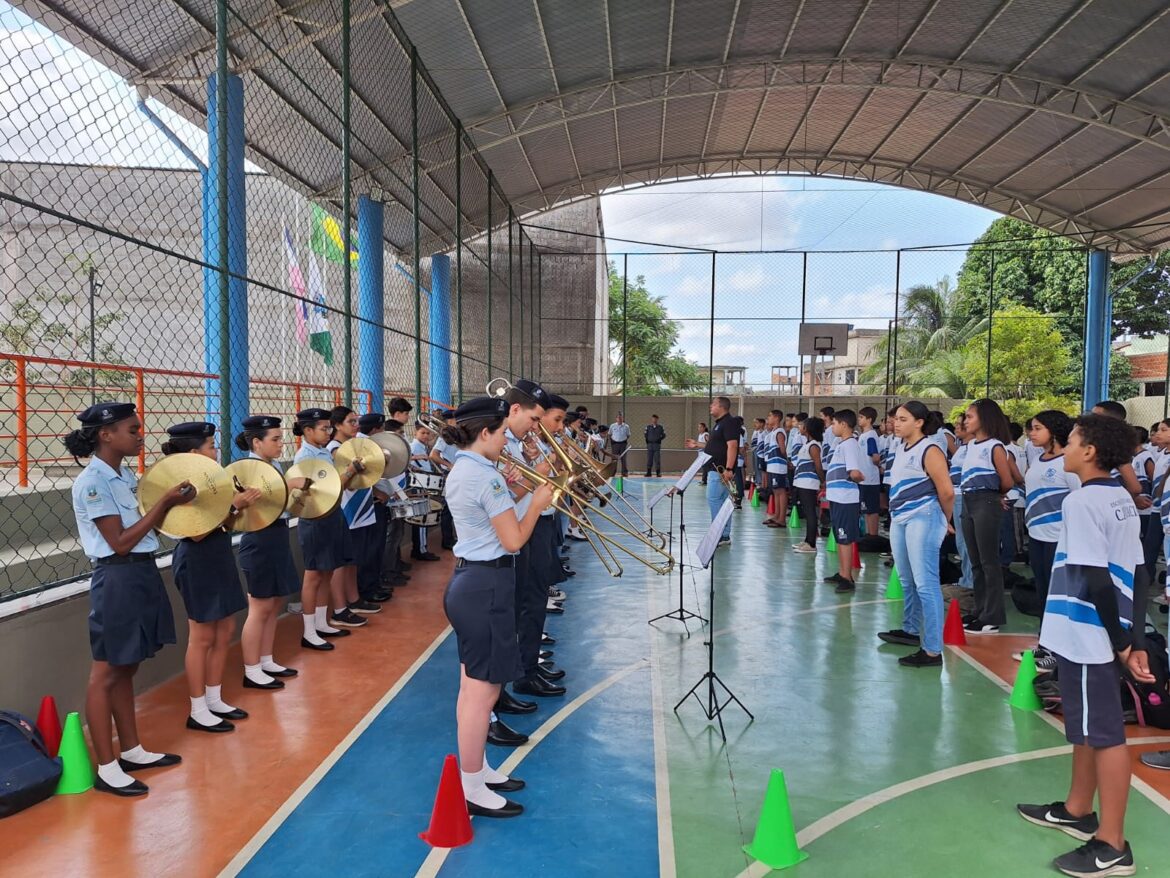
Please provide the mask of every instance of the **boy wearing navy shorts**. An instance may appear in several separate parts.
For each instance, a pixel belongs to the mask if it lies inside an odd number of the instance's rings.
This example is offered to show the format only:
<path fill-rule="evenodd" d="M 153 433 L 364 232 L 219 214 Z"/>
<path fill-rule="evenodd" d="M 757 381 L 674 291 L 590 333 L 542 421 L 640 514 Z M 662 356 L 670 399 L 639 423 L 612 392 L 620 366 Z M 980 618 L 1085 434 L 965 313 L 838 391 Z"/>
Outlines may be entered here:
<path fill-rule="evenodd" d="M 1031 823 L 1058 829 L 1086 844 L 1055 859 L 1052 865 L 1068 876 L 1133 876 L 1136 871 L 1130 846 L 1124 836 L 1124 818 L 1131 780 L 1120 693 L 1121 665 L 1126 666 L 1136 679 L 1153 683 L 1144 647 L 1145 581 L 1138 511 L 1130 494 L 1110 473 L 1131 459 L 1134 440 L 1132 430 L 1121 420 L 1092 414 L 1079 417 L 1064 449 L 1065 470 L 1081 478 L 1082 487 L 1066 496 L 1062 507 L 1063 517 L 1042 625 L 1041 644 L 1057 658 L 1066 736 L 1073 747 L 1072 778 L 1067 800 L 1046 805 L 1018 804 L 1018 813 Z M 1093 811 L 1094 795 L 1099 798 L 1100 816 Z"/>
<path fill-rule="evenodd" d="M 857 422 L 855 413 L 851 410 L 843 409 L 832 414 L 832 431 L 838 442 L 826 470 L 826 498 L 829 503 L 831 525 L 835 534 L 839 572 L 825 578 L 825 582 L 836 583 L 836 593 L 847 593 L 856 590 L 852 576 L 853 546 L 860 538 L 860 518 L 861 500 L 859 485 L 864 480 L 862 453 L 859 443 L 853 435 Z"/>

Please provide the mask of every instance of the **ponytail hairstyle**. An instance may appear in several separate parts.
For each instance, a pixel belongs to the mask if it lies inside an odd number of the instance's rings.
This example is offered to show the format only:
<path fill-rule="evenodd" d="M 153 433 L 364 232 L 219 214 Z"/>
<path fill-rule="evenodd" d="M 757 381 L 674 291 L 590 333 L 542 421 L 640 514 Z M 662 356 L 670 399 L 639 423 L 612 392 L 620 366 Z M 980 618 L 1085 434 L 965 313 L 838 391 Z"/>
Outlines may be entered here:
<path fill-rule="evenodd" d="M 339 405 L 330 410 L 330 422 L 334 428 L 345 421 L 351 414 L 355 414 L 353 409 Z"/>
<path fill-rule="evenodd" d="M 942 427 L 943 423 L 941 412 L 929 410 L 922 402 L 915 400 L 910 400 L 901 404 L 900 408 L 906 410 L 912 418 L 923 422 L 922 431 L 925 436 L 935 435 Z"/>
<path fill-rule="evenodd" d="M 976 411 L 980 424 L 980 428 L 991 438 L 996 439 L 1006 445 L 1013 442 L 1008 419 L 997 402 L 987 398 L 982 398 L 974 401 L 971 405 Z"/>
<path fill-rule="evenodd" d="M 269 430 L 280 428 L 266 427 L 250 430 L 246 429 L 235 436 L 234 443 L 235 447 L 244 452 L 252 452 L 252 442 L 264 439 Z"/>
<path fill-rule="evenodd" d="M 164 455 L 170 455 L 197 451 L 200 448 L 205 444 L 208 438 L 207 436 L 172 436 L 162 444 L 161 450 Z"/>
<path fill-rule="evenodd" d="M 80 458 L 91 457 L 98 447 L 98 433 L 100 426 L 88 426 L 73 430 L 61 439 L 66 449 L 78 463 Z"/>
<path fill-rule="evenodd" d="M 482 431 L 486 429 L 491 433 L 495 433 L 503 424 L 506 419 L 502 416 L 489 416 L 469 419 L 454 425 L 445 425 L 442 430 L 441 436 L 446 443 L 461 449 L 466 449 L 477 439 Z"/>

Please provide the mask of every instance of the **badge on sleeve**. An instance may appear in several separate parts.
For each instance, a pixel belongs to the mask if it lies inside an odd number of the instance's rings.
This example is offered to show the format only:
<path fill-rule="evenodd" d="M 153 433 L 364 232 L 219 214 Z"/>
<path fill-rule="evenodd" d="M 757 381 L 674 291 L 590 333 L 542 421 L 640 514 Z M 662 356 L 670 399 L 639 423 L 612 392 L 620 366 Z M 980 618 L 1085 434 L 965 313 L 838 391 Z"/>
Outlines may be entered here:
<path fill-rule="evenodd" d="M 503 485 L 498 478 L 493 478 L 490 484 L 493 494 L 499 494 L 504 493 L 505 489 Z"/>
<path fill-rule="evenodd" d="M 86 497 L 86 503 L 95 503 L 100 502 L 100 497 L 96 486 L 91 486 L 87 488 Z"/>

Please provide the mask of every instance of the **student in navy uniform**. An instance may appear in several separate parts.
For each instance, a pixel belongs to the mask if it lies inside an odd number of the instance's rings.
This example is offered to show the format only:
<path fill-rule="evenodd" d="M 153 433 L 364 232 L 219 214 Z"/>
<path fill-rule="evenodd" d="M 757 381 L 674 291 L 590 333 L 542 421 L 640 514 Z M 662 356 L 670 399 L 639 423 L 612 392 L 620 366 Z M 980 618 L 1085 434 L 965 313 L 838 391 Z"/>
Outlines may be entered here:
<path fill-rule="evenodd" d="M 838 572 L 825 578 L 824 582 L 836 584 L 836 593 L 854 592 L 856 587 L 853 578 L 853 546 L 860 538 L 860 512 L 861 506 L 859 485 L 864 478 L 862 470 L 863 465 L 861 448 L 853 435 L 856 425 L 856 415 L 852 410 L 843 409 L 832 413 L 832 427 L 837 443 L 826 469 L 826 498 L 829 504 L 830 518 L 837 545 Z"/>
<path fill-rule="evenodd" d="M 434 433 L 420 421 L 414 423 L 414 439 L 410 442 L 411 450 L 410 468 L 422 473 L 433 474 L 437 469 L 430 463 L 431 444 L 434 439 Z M 438 555 L 429 551 L 428 538 L 428 528 L 421 525 L 413 526 L 411 531 L 412 543 L 411 559 L 430 562 L 441 560 Z"/>
<path fill-rule="evenodd" d="M 72 486 L 72 503 L 81 546 L 93 565 L 89 595 L 90 609 L 88 626 L 93 663 L 87 686 L 85 714 L 97 761 L 96 789 L 122 796 L 147 794 L 149 788 L 126 772 L 178 764 L 181 760 L 178 755 L 150 752 L 141 746 L 136 723 L 133 678 L 141 661 L 154 655 L 164 644 L 176 642 L 173 613 L 153 555 L 160 545 L 154 531 L 170 509 L 195 497 L 187 481 L 170 489 L 144 517 L 138 511 L 136 478 L 122 461 L 139 454 L 145 441 L 134 404 L 111 402 L 92 405 L 77 416 L 81 425 L 62 439 L 73 458 L 93 457 Z M 119 759 L 114 753 L 112 727 L 116 725 L 121 752 Z"/>
<path fill-rule="evenodd" d="M 373 531 L 366 540 L 359 558 L 357 583 L 360 600 L 370 603 L 381 604 L 391 599 L 393 590 L 382 583 L 383 566 L 389 522 L 389 515 L 386 505 L 393 494 L 393 487 L 388 479 L 380 479 L 371 489 L 371 507 L 374 518 Z M 358 438 L 368 438 L 384 431 L 385 419 L 381 413 L 367 413 L 358 418 Z"/>
<path fill-rule="evenodd" d="M 1017 805 L 1019 815 L 1033 824 L 1059 829 L 1085 845 L 1054 860 L 1053 865 L 1068 876 L 1134 875 L 1133 852 L 1125 839 L 1124 824 L 1131 770 L 1119 684 L 1119 666 L 1125 667 L 1139 682 L 1153 683 L 1144 642 L 1146 590 L 1138 513 L 1131 495 L 1110 474 L 1133 457 L 1133 431 L 1122 421 L 1098 414 L 1079 417 L 1064 449 L 1065 470 L 1079 478 L 1082 485 L 1065 499 L 1060 533 L 1042 627 L 1041 644 L 1057 657 L 1066 738 L 1073 746 L 1072 779 L 1066 800 L 1042 805 Z M 1092 810 L 1095 796 L 1099 799 L 1100 817 Z"/>
<path fill-rule="evenodd" d="M 368 623 L 367 616 L 382 612 L 378 603 L 361 598 L 358 587 L 358 567 L 372 550 L 370 544 L 376 536 L 373 488 L 352 489 L 345 487 L 341 503 L 341 512 L 349 534 L 353 557 L 353 561 L 335 571 L 332 578 L 330 593 L 333 598 L 333 625 L 355 629 Z M 345 406 L 336 406 L 329 412 L 334 435 L 326 447 L 333 456 L 344 442 L 357 438 L 359 431 L 359 419 L 355 411 Z"/>
<path fill-rule="evenodd" d="M 277 663 L 274 657 L 274 644 L 277 619 L 283 599 L 300 591 L 300 582 L 289 542 L 288 513 L 284 512 L 273 524 L 261 530 L 245 533 L 241 538 L 238 558 L 247 586 L 249 610 L 241 635 L 241 647 L 244 664 L 243 687 L 274 690 L 285 688 L 282 679 L 297 676 L 297 671 Z M 283 434 L 280 417 L 261 415 L 244 418 L 243 431 L 235 437 L 235 446 L 251 458 L 266 462 L 284 476 L 279 461 L 283 451 Z M 290 488 L 303 488 L 303 479 L 287 479 Z"/>
<path fill-rule="evenodd" d="M 447 444 L 439 434 L 430 451 L 430 460 L 436 472 L 445 476 L 453 465 L 457 449 Z M 452 518 L 443 497 L 439 497 L 442 504 L 440 519 L 441 548 L 448 550 L 452 549 L 456 539 Z M 454 409 L 437 409 L 434 415 L 448 427 L 454 424 Z"/>
<path fill-rule="evenodd" d="M 301 643 L 304 648 L 320 651 L 331 651 L 335 646 L 322 638 L 348 636 L 351 632 L 330 626 L 328 615 L 333 575 L 336 570 L 356 563 L 349 528 L 339 506 L 328 515 L 315 519 L 300 518 L 297 531 L 305 571 L 302 592 L 303 634 Z M 333 456 L 327 448 L 333 433 L 329 410 L 311 407 L 297 413 L 292 432 L 304 440 L 294 457 L 294 464 L 310 459 L 334 467 Z M 342 485 L 346 485 L 360 469 L 351 463 L 342 474 Z M 344 590 L 339 589 L 332 595 L 336 607 L 344 604 Z"/>
<path fill-rule="evenodd" d="M 456 426 L 443 429 L 446 440 L 460 449 L 445 489 L 459 538 L 454 548 L 456 568 L 444 594 L 444 609 L 457 637 L 461 674 L 457 707 L 458 741 L 463 791 L 472 816 L 511 817 L 521 814 L 524 808 L 498 794 L 523 789 L 523 782 L 496 771 L 486 762 L 485 749 L 493 709 L 504 683 L 522 675 L 513 604 L 517 593 L 515 564 L 518 552 L 528 543 L 543 510 L 551 504 L 553 490 L 545 485 L 526 495 L 526 510 L 519 515 L 504 475 L 495 466 L 509 440 L 503 425 L 514 405 L 501 398 L 479 397 L 462 404 L 455 412 Z"/>
<path fill-rule="evenodd" d="M 393 587 L 408 584 L 410 577 L 407 571 L 411 569 L 411 565 L 402 559 L 401 550 L 407 525 L 403 518 L 391 518 L 388 523 L 385 549 L 382 562 L 382 578 L 384 585 Z M 393 416 L 386 419 L 384 426 L 385 432 L 394 433 L 405 438 L 403 434 L 404 425 L 397 417 Z M 404 471 L 398 477 L 388 480 L 388 487 L 405 491 L 408 481 L 408 474 Z"/>
<path fill-rule="evenodd" d="M 187 729 L 212 733 L 231 732 L 235 727 L 230 720 L 245 719 L 249 714 L 223 701 L 221 688 L 227 654 L 235 627 L 234 615 L 248 606 L 237 570 L 229 528 L 231 520 L 261 497 L 258 488 L 247 488 L 235 494 L 227 520 L 206 536 L 180 539 L 176 544 L 172 564 L 175 582 L 182 597 L 189 621 L 189 636 L 185 658 L 185 669 L 190 701 L 190 713 L 186 722 Z M 164 456 L 193 453 L 216 461 L 215 426 L 207 422 L 185 422 L 166 428 L 169 438 L 161 447 Z"/>
<path fill-rule="evenodd" d="M 861 498 L 862 512 L 865 517 L 867 536 L 878 536 L 881 501 L 881 458 L 878 435 L 874 427 L 878 412 L 872 407 L 867 406 L 858 410 L 858 441 L 862 454 L 862 465 L 863 480 L 859 488 Z"/>
<path fill-rule="evenodd" d="M 816 554 L 818 523 L 817 499 L 824 476 L 821 451 L 825 424 L 818 418 L 806 418 L 799 421 L 802 438 L 794 461 L 795 467 L 793 485 L 804 517 L 806 533 L 805 540 L 794 545 L 794 552 L 806 554 Z"/>

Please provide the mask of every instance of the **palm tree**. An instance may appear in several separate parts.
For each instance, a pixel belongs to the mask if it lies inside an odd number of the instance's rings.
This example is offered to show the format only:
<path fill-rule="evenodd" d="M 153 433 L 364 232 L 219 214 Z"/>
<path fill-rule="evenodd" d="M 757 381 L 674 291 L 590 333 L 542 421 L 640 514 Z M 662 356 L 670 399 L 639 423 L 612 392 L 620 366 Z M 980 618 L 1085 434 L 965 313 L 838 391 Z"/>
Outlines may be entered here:
<path fill-rule="evenodd" d="M 872 393 L 887 393 L 887 360 L 894 354 L 894 362 L 890 365 L 889 392 L 899 395 L 934 396 L 963 398 L 968 394 L 961 373 L 963 344 L 986 329 L 986 318 L 960 318 L 957 312 L 957 292 L 951 285 L 949 277 L 944 277 L 933 285 L 915 285 L 906 292 L 896 330 L 896 347 L 889 332 L 873 348 L 875 360 L 863 371 L 862 378 Z"/>

